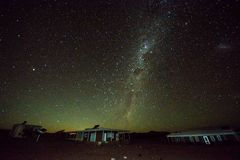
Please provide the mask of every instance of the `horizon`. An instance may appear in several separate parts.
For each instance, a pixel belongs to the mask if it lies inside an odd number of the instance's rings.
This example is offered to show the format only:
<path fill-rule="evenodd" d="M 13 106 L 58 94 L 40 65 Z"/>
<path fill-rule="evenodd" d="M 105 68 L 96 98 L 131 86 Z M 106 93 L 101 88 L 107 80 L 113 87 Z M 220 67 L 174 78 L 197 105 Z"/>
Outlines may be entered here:
<path fill-rule="evenodd" d="M 141 133 L 158 132 L 170 132 L 168 133 L 180 132 L 196 130 L 212 130 L 221 129 L 225 130 L 226 127 L 227 131 L 229 129 L 240 129 L 240 125 L 235 125 L 237 126 L 206 126 L 194 128 L 187 128 L 183 130 L 179 129 L 180 130 L 128 130 L 131 133 Z M 57 133 L 58 131 L 71 132 L 78 131 L 82 131 L 86 129 L 90 128 L 92 127 L 88 127 L 80 129 L 68 129 L 52 130 L 50 128 L 50 130 L 43 125 L 39 125 L 41 126 L 46 129 L 47 129 L 47 133 Z M 14 123 L 12 126 L 12 127 L 0 128 L 0 130 L 12 130 L 12 129 L 13 125 L 18 124 L 22 124 L 20 123 Z M 127 130 L 127 129 L 123 128 L 106 127 L 101 127 L 101 125 L 100 124 L 100 128 L 117 129 Z M 26 124 L 29 125 L 36 125 L 38 124 L 28 123 Z"/>

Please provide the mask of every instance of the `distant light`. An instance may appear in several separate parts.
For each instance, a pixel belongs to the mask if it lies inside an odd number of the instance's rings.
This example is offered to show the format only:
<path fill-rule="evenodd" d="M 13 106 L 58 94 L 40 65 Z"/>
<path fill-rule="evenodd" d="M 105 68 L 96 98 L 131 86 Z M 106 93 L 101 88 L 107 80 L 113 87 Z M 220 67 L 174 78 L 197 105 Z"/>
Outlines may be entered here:
<path fill-rule="evenodd" d="M 144 48 L 147 49 L 148 48 L 147 44 L 144 44 Z"/>
<path fill-rule="evenodd" d="M 32 71 L 35 71 L 37 69 L 33 68 L 32 67 Z"/>

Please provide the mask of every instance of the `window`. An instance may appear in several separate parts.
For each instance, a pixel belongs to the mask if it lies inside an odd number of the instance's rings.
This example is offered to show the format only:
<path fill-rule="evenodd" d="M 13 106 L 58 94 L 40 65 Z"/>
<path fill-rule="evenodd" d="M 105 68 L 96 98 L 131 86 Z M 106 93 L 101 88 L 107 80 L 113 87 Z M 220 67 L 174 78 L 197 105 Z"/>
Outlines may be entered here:
<path fill-rule="evenodd" d="M 200 140 L 198 136 L 196 136 L 194 137 L 196 142 L 200 142 Z"/>
<path fill-rule="evenodd" d="M 108 132 L 107 131 L 106 136 L 107 141 L 109 141 L 113 139 L 114 139 L 114 133 L 110 132 Z"/>
<path fill-rule="evenodd" d="M 208 136 L 203 136 L 203 137 L 205 144 L 211 144 L 209 140 Z"/>
<path fill-rule="evenodd" d="M 88 133 L 86 133 L 88 132 L 84 133 L 84 138 L 87 138 L 88 137 Z"/>
<path fill-rule="evenodd" d="M 181 138 L 180 137 L 176 137 L 176 142 L 181 142 Z"/>
<path fill-rule="evenodd" d="M 191 143 L 194 143 L 194 138 L 190 136 L 189 139 Z"/>
<path fill-rule="evenodd" d="M 217 140 L 221 142 L 222 140 L 221 136 L 219 135 L 215 136 L 217 137 Z"/>
<path fill-rule="evenodd" d="M 216 141 L 214 136 L 212 136 L 214 135 L 210 136 L 210 140 L 213 142 L 215 142 Z"/>

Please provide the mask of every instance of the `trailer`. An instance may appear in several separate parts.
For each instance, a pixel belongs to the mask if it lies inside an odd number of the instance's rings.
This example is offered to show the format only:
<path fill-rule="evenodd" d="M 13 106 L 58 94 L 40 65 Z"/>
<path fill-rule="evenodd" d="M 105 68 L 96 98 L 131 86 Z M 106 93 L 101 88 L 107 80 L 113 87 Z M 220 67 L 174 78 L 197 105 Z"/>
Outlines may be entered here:
<path fill-rule="evenodd" d="M 27 122 L 25 121 L 22 123 L 18 124 L 14 124 L 10 133 L 10 136 L 14 138 L 34 138 L 36 142 L 39 140 L 40 135 L 41 135 L 46 132 L 46 128 L 45 130 L 42 126 L 38 125 L 27 124 Z"/>

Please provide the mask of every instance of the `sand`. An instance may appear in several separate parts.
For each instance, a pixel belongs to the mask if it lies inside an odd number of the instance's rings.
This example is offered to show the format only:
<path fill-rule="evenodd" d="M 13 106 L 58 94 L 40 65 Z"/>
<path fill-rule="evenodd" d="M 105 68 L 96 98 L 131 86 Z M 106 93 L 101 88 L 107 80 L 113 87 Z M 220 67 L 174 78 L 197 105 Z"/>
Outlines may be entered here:
<path fill-rule="evenodd" d="M 128 144 L 109 144 L 98 146 L 93 144 L 89 144 L 77 142 L 68 141 L 59 139 L 52 139 L 40 138 L 40 142 L 35 143 L 30 140 L 14 139 L 5 139 L 1 141 L 0 148 L 0 160 L 122 160 L 126 159 L 131 160 L 240 160 L 240 145 L 212 145 L 208 146 L 204 145 L 163 144 L 159 144 L 156 142 L 140 140 L 131 142 Z"/>

